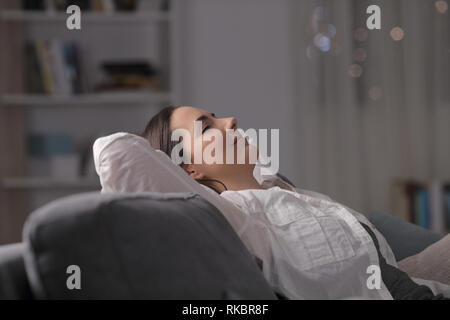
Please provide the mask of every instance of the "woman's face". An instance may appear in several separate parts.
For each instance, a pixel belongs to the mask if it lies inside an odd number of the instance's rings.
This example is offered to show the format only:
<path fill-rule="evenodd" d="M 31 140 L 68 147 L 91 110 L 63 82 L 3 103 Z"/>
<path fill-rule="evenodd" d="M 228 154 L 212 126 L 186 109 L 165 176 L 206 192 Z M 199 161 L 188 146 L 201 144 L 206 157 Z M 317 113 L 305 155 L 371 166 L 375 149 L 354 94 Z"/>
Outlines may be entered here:
<path fill-rule="evenodd" d="M 171 131 L 178 129 L 185 129 L 190 133 L 191 141 L 182 141 L 184 151 L 188 151 L 190 157 L 191 163 L 183 166 L 190 176 L 195 179 L 218 179 L 238 177 L 243 174 L 253 174 L 254 164 L 250 164 L 249 149 L 253 147 L 248 144 L 247 140 L 238 135 L 238 137 L 230 137 L 230 132 L 226 130 L 237 130 L 237 121 L 234 117 L 226 118 L 216 118 L 215 115 L 203 110 L 187 106 L 176 108 L 171 116 L 170 127 Z M 201 151 L 202 159 L 201 164 L 194 163 L 194 145 L 201 146 Z M 222 140 L 221 148 L 217 148 L 221 143 L 215 143 L 216 149 L 213 146 L 207 147 L 216 140 L 213 129 L 220 131 Z M 204 158 L 205 154 L 210 154 L 217 159 L 222 159 L 222 164 L 218 163 L 209 164 Z M 238 164 L 238 147 L 245 149 L 239 152 L 245 153 L 245 164 Z M 201 121 L 201 130 L 197 130 L 200 134 L 195 135 L 194 125 L 196 121 Z M 227 153 L 233 148 L 234 160 L 231 153 L 228 159 L 233 159 L 232 164 L 227 159 Z M 206 148 L 208 152 L 204 152 Z M 227 140 L 227 133 L 229 137 Z"/>

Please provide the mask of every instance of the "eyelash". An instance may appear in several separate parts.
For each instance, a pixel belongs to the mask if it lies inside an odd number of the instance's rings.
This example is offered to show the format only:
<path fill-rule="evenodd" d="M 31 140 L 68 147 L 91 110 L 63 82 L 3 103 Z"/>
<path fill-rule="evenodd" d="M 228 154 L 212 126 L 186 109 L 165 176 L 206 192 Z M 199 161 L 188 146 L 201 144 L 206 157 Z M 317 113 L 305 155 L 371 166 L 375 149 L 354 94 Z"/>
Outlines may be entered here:
<path fill-rule="evenodd" d="M 207 127 L 206 125 L 202 132 L 203 133 L 204 133 L 211 127 L 207 125 Z"/>

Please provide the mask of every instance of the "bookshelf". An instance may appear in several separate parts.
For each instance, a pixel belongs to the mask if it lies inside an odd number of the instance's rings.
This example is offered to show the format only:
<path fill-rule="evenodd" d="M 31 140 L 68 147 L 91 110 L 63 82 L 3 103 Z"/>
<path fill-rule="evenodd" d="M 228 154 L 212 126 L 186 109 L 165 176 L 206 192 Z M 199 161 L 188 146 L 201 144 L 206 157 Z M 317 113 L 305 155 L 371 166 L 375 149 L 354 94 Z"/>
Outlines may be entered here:
<path fill-rule="evenodd" d="M 140 92 L 118 93 L 111 92 L 111 93 L 86 94 L 74 95 L 55 95 L 33 94 L 7 94 L 0 96 L 0 106 L 24 105 L 30 107 L 36 106 L 47 107 L 57 107 L 100 106 L 107 107 L 116 106 L 114 107 L 127 105 L 125 106 L 156 104 L 169 104 L 172 98 L 169 92 L 154 93 Z"/>
<path fill-rule="evenodd" d="M 435 180 L 426 181 L 403 179 L 396 179 L 392 182 L 391 191 L 392 214 L 401 219 L 418 225 L 422 227 L 436 232 L 445 234 L 449 233 L 450 227 L 450 183 L 445 181 Z"/>
<path fill-rule="evenodd" d="M 104 13 L 88 12 L 83 14 L 83 22 L 90 23 L 147 23 L 170 22 L 172 16 L 168 13 L 155 11 L 148 11 L 144 12 L 140 12 L 124 13 L 120 12 Z M 37 11 L 9 10 L 0 11 L 0 19 L 7 21 L 26 22 L 33 22 L 48 23 L 63 22 L 67 19 L 67 15 L 65 13 L 50 11 L 47 12 Z"/>
<path fill-rule="evenodd" d="M 25 42 L 38 42 L 57 41 L 74 43 L 81 48 L 83 80 L 86 85 L 81 92 L 66 94 L 58 92 L 26 92 L 14 93 L 6 92 L 0 95 L 0 108 L 25 107 L 27 120 L 26 131 L 31 134 L 38 133 L 59 133 L 65 130 L 74 139 L 74 146 L 98 136 L 120 131 L 136 133 L 140 132 L 148 120 L 163 107 L 177 102 L 180 83 L 180 62 L 179 49 L 180 29 L 176 18 L 179 14 L 176 1 L 172 0 L 167 10 L 158 8 L 127 11 L 116 10 L 103 12 L 92 10 L 82 10 L 82 30 L 68 31 L 64 24 L 68 16 L 64 11 L 55 11 L 53 7 L 42 10 L 0 10 L 0 20 L 23 27 Z M 30 200 L 30 212 L 45 203 L 62 196 L 85 191 L 101 190 L 98 177 L 84 167 L 81 171 L 90 174 L 68 179 L 53 177 L 44 160 L 28 157 L 28 175 L 20 177 L 8 177 L 0 181 L 0 187 L 10 191 L 26 191 Z M 116 89 L 98 90 L 96 86 L 103 76 L 100 66 L 103 61 L 128 60 L 149 61 L 157 69 L 158 87 L 139 89 Z"/>
<path fill-rule="evenodd" d="M 3 183 L 3 187 L 12 190 L 26 189 L 29 190 L 42 190 L 57 189 L 59 190 L 64 189 L 70 191 L 75 189 L 88 190 L 99 190 L 101 187 L 99 181 L 91 178 L 82 178 L 74 180 L 61 180 L 43 177 L 33 177 L 31 178 L 14 178 L 4 179 Z"/>

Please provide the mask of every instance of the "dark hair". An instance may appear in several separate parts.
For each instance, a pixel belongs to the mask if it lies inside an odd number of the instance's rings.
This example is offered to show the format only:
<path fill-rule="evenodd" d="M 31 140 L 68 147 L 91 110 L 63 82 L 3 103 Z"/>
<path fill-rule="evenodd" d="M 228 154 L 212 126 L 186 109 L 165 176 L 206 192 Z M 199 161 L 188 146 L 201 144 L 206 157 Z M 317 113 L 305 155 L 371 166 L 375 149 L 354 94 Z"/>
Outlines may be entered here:
<path fill-rule="evenodd" d="M 164 108 L 150 120 L 141 136 L 148 140 L 152 148 L 160 150 L 166 154 L 171 158 L 172 151 L 179 141 L 172 141 L 172 132 L 170 129 L 170 123 L 173 112 L 180 107 L 176 106 L 169 106 Z M 203 182 L 215 182 L 221 184 L 224 189 L 227 190 L 227 187 L 221 181 L 214 179 L 201 179 L 197 180 L 206 186 L 211 188 L 220 194 L 220 192 L 209 184 Z"/>
<path fill-rule="evenodd" d="M 152 148 L 162 151 L 171 157 L 172 150 L 178 142 L 171 140 L 172 131 L 170 129 L 170 123 L 171 117 L 173 113 L 178 107 L 174 106 L 168 106 L 163 109 L 149 121 L 142 135 L 142 136 L 148 140 Z"/>

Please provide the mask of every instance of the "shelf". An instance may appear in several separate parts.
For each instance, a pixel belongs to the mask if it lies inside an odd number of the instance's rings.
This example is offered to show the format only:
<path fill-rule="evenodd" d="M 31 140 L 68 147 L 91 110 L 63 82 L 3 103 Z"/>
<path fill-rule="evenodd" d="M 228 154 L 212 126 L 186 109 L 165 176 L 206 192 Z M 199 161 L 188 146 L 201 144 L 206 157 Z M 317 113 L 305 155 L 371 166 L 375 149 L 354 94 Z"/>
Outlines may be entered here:
<path fill-rule="evenodd" d="M 32 178 L 14 178 L 4 179 L 2 184 L 4 188 L 9 189 L 75 189 L 94 190 L 98 190 L 101 188 L 99 180 L 95 180 L 92 178 L 88 179 L 66 180 L 68 181 L 60 180 L 56 180 L 51 178 L 39 177 L 34 177 Z"/>
<path fill-rule="evenodd" d="M 0 96 L 0 106 L 14 105 L 35 106 L 60 107 L 77 106 L 121 106 L 142 105 L 150 105 L 170 103 L 171 99 L 170 93 L 160 92 L 122 92 L 120 93 L 105 93 L 93 94 L 67 95 L 21 94 L 7 94 Z"/>
<path fill-rule="evenodd" d="M 83 22 L 102 23 L 119 23 L 123 22 L 127 23 L 140 22 L 166 22 L 170 21 L 170 15 L 166 12 L 153 11 L 141 12 L 138 11 L 129 13 L 125 12 L 99 13 L 95 12 L 82 12 L 81 18 Z M 20 10 L 5 10 L 0 12 L 0 19 L 7 21 L 32 22 L 57 22 L 66 21 L 68 15 L 63 12 L 30 11 Z"/>

